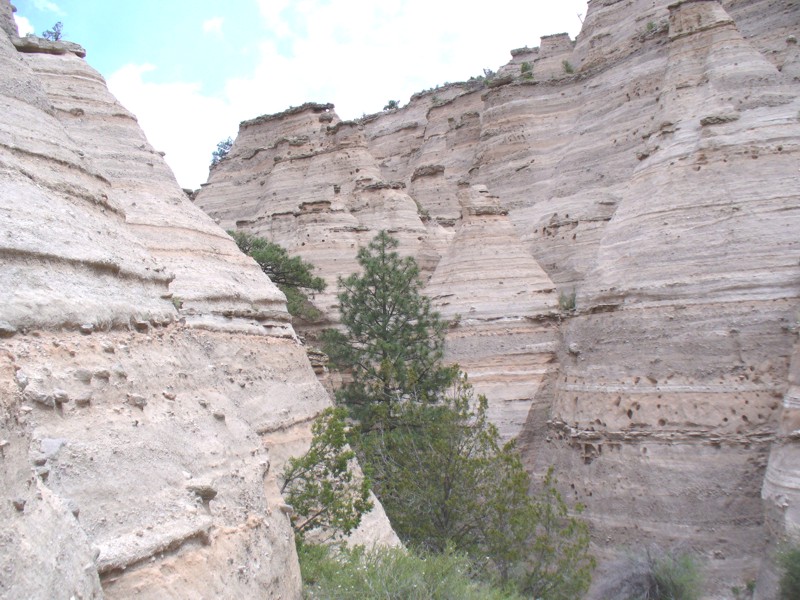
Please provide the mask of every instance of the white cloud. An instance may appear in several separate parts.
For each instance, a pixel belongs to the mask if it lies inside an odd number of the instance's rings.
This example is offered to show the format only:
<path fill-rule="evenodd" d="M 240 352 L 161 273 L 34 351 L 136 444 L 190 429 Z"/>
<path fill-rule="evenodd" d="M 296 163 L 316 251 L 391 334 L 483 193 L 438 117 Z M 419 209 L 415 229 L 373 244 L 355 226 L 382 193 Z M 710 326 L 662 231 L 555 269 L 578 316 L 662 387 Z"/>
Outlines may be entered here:
<path fill-rule="evenodd" d="M 214 17 L 203 22 L 202 26 L 203 32 L 215 35 L 221 37 L 223 33 L 222 30 L 224 19 L 223 17 Z"/>
<path fill-rule="evenodd" d="M 57 4 L 49 0 L 33 0 L 33 4 L 38 10 L 45 11 L 53 12 L 59 15 L 64 15 L 65 13 Z"/>
<path fill-rule="evenodd" d="M 33 34 L 35 31 L 34 27 L 26 17 L 17 14 L 13 14 L 18 29 L 19 35 L 23 37 L 29 34 Z"/>
<path fill-rule="evenodd" d="M 200 83 L 153 84 L 145 81 L 145 74 L 154 67 L 129 65 L 110 76 L 109 85 L 123 104 L 135 113 L 153 145 L 167 152 L 166 158 L 182 185 L 193 188 L 206 180 L 210 154 L 219 140 L 236 133 L 239 121 L 267 113 L 275 113 L 308 101 L 333 102 L 340 117 L 351 118 L 380 110 L 390 98 L 405 103 L 413 93 L 449 81 L 460 81 L 482 73 L 483 68 L 497 69 L 509 60 L 511 48 L 538 45 L 540 36 L 567 31 L 575 36 L 581 24 L 576 13 L 586 13 L 586 0 L 563 0 L 557 3 L 535 0 L 521 4 L 516 0 L 493 0 L 492 11 L 475 11 L 440 0 L 389 0 L 379 3 L 358 3 L 345 0 L 258 0 L 260 13 L 271 36 L 240 51 L 255 51 L 259 57 L 258 64 L 248 76 L 229 79 L 219 97 L 203 96 Z M 216 25 L 203 26 L 205 31 L 216 31 Z"/>
<path fill-rule="evenodd" d="M 212 152 L 220 140 L 237 133 L 238 121 L 224 100 L 204 96 L 200 91 L 200 84 L 184 83 L 157 84 L 145 81 L 145 75 L 155 70 L 155 66 L 129 64 L 114 72 L 108 79 L 109 88 L 122 104 L 136 115 L 151 144 L 157 149 L 166 152 L 165 158 L 182 186 L 195 188 L 206 181 Z"/>
<path fill-rule="evenodd" d="M 570 30 L 573 36 L 581 26 L 577 14 L 586 12 L 586 0 L 565 0 L 555 3 L 539 0 L 523 3 L 513 0 L 493 0 L 492 11 L 476 11 L 441 0 L 408 0 L 367 4 L 337 0 L 258 0 L 266 28 L 278 39 L 261 43 L 261 62 L 251 76 L 228 82 L 229 97 L 260 99 L 260 109 L 250 102 L 255 114 L 278 111 L 309 100 L 334 102 L 341 117 L 350 118 L 380 110 L 388 99 L 407 100 L 413 93 L 446 81 L 457 81 L 481 74 L 484 67 L 495 69 L 510 59 L 509 51 L 514 47 L 538 45 L 540 36 Z M 290 57 L 284 56 L 286 43 L 291 43 Z"/>

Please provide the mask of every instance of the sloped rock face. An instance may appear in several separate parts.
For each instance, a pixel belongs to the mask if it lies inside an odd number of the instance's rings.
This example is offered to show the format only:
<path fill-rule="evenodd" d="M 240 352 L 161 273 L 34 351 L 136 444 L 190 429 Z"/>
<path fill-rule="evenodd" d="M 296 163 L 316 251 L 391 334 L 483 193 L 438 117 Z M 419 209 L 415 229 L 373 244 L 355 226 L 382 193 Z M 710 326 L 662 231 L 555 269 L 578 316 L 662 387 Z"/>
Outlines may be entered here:
<path fill-rule="evenodd" d="M 300 581 L 292 532 L 275 479 L 288 456 L 300 454 L 310 441 L 310 422 L 330 402 L 292 329 L 282 294 L 205 214 L 187 200 L 159 153 L 150 146 L 131 114 L 108 93 L 103 79 L 65 43 L 44 54 L 0 32 L 0 338 L 0 464 L 0 596 L 11 598 L 75 598 L 300 597 Z M 365 535 L 393 543 L 394 537 L 381 510 L 370 517 Z M 11 11 L 4 0 L 2 16 Z"/>
<path fill-rule="evenodd" d="M 548 305 L 555 311 L 555 290 L 548 277 L 523 249 L 503 208 L 491 203 L 472 201 L 480 192 L 470 192 L 459 179 L 447 175 L 450 168 L 459 177 L 469 170 L 463 154 L 447 153 L 450 118 L 438 109 L 466 101 L 470 107 L 479 99 L 476 83 L 421 96 L 411 115 L 420 120 L 437 113 L 436 125 L 399 125 L 391 119 L 399 113 L 388 114 L 386 123 L 377 117 L 365 124 L 339 121 L 329 105 L 309 104 L 281 113 L 244 122 L 230 155 L 212 169 L 210 180 L 199 193 L 195 202 L 225 228 L 242 228 L 274 240 L 316 265 L 329 286 L 314 302 L 336 322 L 336 277 L 357 271 L 356 253 L 384 228 L 400 239 L 401 253 L 415 255 L 426 279 L 435 277 L 431 294 L 445 315 L 465 317 L 449 337 L 464 340 L 464 352 L 451 343 L 448 358 L 477 366 L 481 360 L 468 350 L 489 342 L 518 360 L 517 389 L 508 388 L 509 376 L 501 372 L 503 361 L 493 357 L 485 372 L 470 371 L 479 393 L 491 393 L 498 399 L 493 410 L 505 438 L 519 434 L 537 381 L 523 382 L 526 373 L 537 374 L 553 357 L 553 330 L 527 321 L 535 316 L 534 306 Z M 480 232 L 460 225 L 462 213 L 471 213 L 474 226 L 481 222 L 493 230 L 495 254 L 508 240 L 517 245 L 516 255 L 544 293 L 532 303 L 522 298 L 523 313 L 506 320 L 484 299 L 478 312 L 471 286 L 462 286 L 463 296 L 446 289 L 452 277 L 462 278 L 472 270 L 463 256 L 453 255 L 440 272 L 438 266 L 444 254 L 453 251 L 458 230 Z M 406 151 L 398 159 L 396 133 L 403 143 L 427 145 L 412 161 Z M 475 117 L 461 140 L 466 150 L 478 132 Z M 524 294 L 531 279 L 518 278 L 512 286 L 515 295 Z M 496 280 L 490 277 L 484 281 L 484 292 L 490 291 Z M 465 233 L 458 244 L 473 244 L 476 240 Z M 371 154 L 372 143 L 381 147 Z M 302 331 L 314 337 L 312 328 Z M 496 216 L 503 225 L 493 225 Z"/>
<path fill-rule="evenodd" d="M 721 590 L 726 582 L 756 578 L 757 564 L 747 560 L 763 542 L 762 507 L 758 494 L 783 392 L 792 340 L 789 331 L 797 305 L 798 258 L 797 117 L 797 82 L 783 76 L 738 31 L 732 18 L 717 2 L 682 2 L 670 7 L 666 65 L 639 158 L 613 217 L 603 232 L 595 262 L 578 291 L 577 306 L 587 309 L 565 327 L 565 343 L 582 349 L 578 356 L 562 356 L 552 415 L 566 428 L 560 437 L 583 453 L 584 466 L 572 457 L 561 469 L 582 476 L 576 486 L 610 539 L 625 542 L 650 538 L 678 540 L 709 554 L 709 583 Z M 713 475 L 722 467 L 724 479 Z"/>
<path fill-rule="evenodd" d="M 436 309 L 452 323 L 446 338 L 446 361 L 460 364 L 477 390 L 490 398 L 489 415 L 505 438 L 518 436 L 532 405 L 531 400 L 549 368 L 558 344 L 558 326 L 560 319 L 555 288 L 549 278 L 521 243 L 504 209 L 483 190 L 461 190 L 461 199 L 464 215 L 455 230 L 454 238 L 426 288 Z"/>
<path fill-rule="evenodd" d="M 220 222 L 268 235 L 321 266 L 329 280 L 354 270 L 354 253 L 382 227 L 399 234 L 403 251 L 419 257 L 431 276 L 426 289 L 442 313 L 455 321 L 448 334 L 448 358 L 460 362 L 495 405 L 492 414 L 506 436 L 518 435 L 532 472 L 556 463 L 567 496 L 586 505 L 600 552 L 650 542 L 687 544 L 706 558 L 709 597 L 721 597 L 756 576 L 765 539 L 796 531 L 796 469 L 791 467 L 792 409 L 779 406 L 786 393 L 800 278 L 798 158 L 800 78 L 796 38 L 800 21 L 800 4 L 788 2 L 591 0 L 582 32 L 573 44 L 564 34 L 543 38 L 540 48 L 518 48 L 493 80 L 451 85 L 415 95 L 408 106 L 347 124 L 349 144 L 332 143 L 339 128 L 331 107 L 309 107 L 243 124 L 231 157 L 215 168 L 196 202 Z M 265 168 L 248 162 L 258 136 L 265 147 L 300 134 L 319 149 L 291 161 L 264 160 Z M 313 228 L 303 221 L 303 203 L 322 194 L 325 189 L 337 217 L 315 213 Z M 370 202 L 367 221 L 359 179 L 364 173 L 382 189 Z M 770 449 L 777 438 L 764 494 L 773 526 L 765 530 L 760 492 Z M 291 225 L 279 230 L 266 223 L 291 212 Z M 360 225 L 346 230 L 334 224 L 352 218 Z M 284 195 L 263 192 L 280 183 Z M 389 201 L 389 188 L 404 200 Z M 330 295 L 324 308 L 336 308 Z"/>
<path fill-rule="evenodd" d="M 774 559 L 773 553 L 781 549 L 780 543 L 786 541 L 797 544 L 799 540 L 798 531 L 800 499 L 800 481 L 798 471 L 800 444 L 800 342 L 796 342 L 792 354 L 786 392 L 784 396 L 777 435 L 771 451 L 762 490 L 765 507 L 765 523 L 770 542 L 768 546 L 770 559 Z M 773 560 L 766 560 L 761 569 L 757 585 L 757 598 L 766 599 L 776 597 L 780 575 Z M 796 315 L 795 332 L 800 321 L 800 315 Z"/>

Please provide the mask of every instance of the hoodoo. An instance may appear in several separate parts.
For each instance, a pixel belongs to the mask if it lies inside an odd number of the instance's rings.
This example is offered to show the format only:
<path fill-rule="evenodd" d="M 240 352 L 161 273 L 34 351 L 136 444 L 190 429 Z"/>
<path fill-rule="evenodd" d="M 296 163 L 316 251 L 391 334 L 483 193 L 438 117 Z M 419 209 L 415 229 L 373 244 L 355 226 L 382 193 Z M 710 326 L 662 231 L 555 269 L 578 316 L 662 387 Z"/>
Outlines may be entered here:
<path fill-rule="evenodd" d="M 458 363 L 489 402 L 489 413 L 504 439 L 517 438 L 527 470 L 537 476 L 554 465 L 564 498 L 585 505 L 601 579 L 614 558 L 650 547 L 689 549 L 701 559 L 706 599 L 721 599 L 755 584 L 755 599 L 773 599 L 779 583 L 774 554 L 783 542 L 800 543 L 800 104 L 800 2 L 770 0 L 590 0 L 580 35 L 549 35 L 536 47 L 519 47 L 496 73 L 417 93 L 406 106 L 343 122 L 331 104 L 311 103 L 243 122 L 229 154 L 211 168 L 208 181 L 191 202 L 129 112 L 117 102 L 76 43 L 19 37 L 8 0 L 0 0 L 0 481 L 0 597 L 299 597 L 301 585 L 292 532 L 275 479 L 287 459 L 309 446 L 311 420 L 332 402 L 306 357 L 322 325 L 292 324 L 281 292 L 223 231 L 236 228 L 269 238 L 317 266 L 329 287 L 314 299 L 328 326 L 337 324 L 337 278 L 358 270 L 357 251 L 386 229 L 419 264 L 431 302 L 447 320 L 446 360 Z M 379 505 L 358 531 L 359 541 L 393 543 L 396 539 Z"/>
<path fill-rule="evenodd" d="M 101 76 L 83 60 L 84 51 L 75 44 L 17 37 L 8 0 L 0 3 L 0 377 L 0 590 L 2 598 L 73 598 L 300 597 L 300 579 L 291 527 L 274 479 L 288 456 L 301 454 L 310 441 L 310 421 L 330 403 L 294 333 L 281 292 L 212 220 L 189 202 L 159 153 L 149 145 L 134 117 L 110 95 Z M 380 509 L 363 524 L 369 540 L 394 535 Z"/>
<path fill-rule="evenodd" d="M 702 556 L 709 598 L 758 578 L 758 593 L 767 599 L 777 585 L 770 560 L 774 543 L 797 530 L 798 477 L 793 419 L 796 401 L 789 365 L 797 329 L 800 289 L 799 58 L 796 41 L 800 12 L 796 2 L 692 0 L 677 2 L 591 0 L 581 34 L 573 41 L 563 34 L 542 38 L 539 48 L 520 47 L 495 75 L 418 93 L 406 106 L 342 123 L 331 105 L 310 104 L 243 123 L 229 157 L 214 167 L 196 202 L 222 225 L 265 235 L 319 266 L 330 283 L 355 270 L 355 253 L 381 229 L 389 229 L 429 276 L 426 292 L 451 323 L 446 352 L 468 372 L 478 391 L 488 394 L 492 416 L 506 437 L 519 436 L 531 472 L 555 465 L 566 495 L 585 504 L 600 557 L 647 545 L 690 547 Z M 336 322 L 334 284 L 320 301 L 331 322 Z"/>

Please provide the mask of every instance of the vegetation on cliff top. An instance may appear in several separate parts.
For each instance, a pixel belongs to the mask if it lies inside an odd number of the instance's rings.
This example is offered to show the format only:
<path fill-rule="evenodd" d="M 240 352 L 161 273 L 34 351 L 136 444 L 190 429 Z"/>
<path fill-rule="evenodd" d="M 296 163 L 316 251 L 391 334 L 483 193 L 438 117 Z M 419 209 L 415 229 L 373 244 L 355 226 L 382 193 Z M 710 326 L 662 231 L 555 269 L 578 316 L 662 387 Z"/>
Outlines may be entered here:
<path fill-rule="evenodd" d="M 233 145 L 233 141 L 231 137 L 229 137 L 224 140 L 220 141 L 217 145 L 216 149 L 212 153 L 211 167 L 217 164 L 228 155 Z"/>
<path fill-rule="evenodd" d="M 60 41 L 63 36 L 63 23 L 59 21 L 60 22 L 55 23 L 52 29 L 46 30 L 42 33 L 41 37 L 48 40 L 53 41 Z"/>

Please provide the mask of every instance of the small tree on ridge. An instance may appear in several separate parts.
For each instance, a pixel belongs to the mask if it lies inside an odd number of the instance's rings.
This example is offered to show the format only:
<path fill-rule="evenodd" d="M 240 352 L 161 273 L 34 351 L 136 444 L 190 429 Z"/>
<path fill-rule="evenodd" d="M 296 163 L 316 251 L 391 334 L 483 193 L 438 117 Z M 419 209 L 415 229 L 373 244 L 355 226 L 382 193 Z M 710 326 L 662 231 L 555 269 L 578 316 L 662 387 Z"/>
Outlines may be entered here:
<path fill-rule="evenodd" d="M 41 37 L 48 40 L 53 41 L 58 41 L 62 39 L 62 34 L 63 26 L 62 22 L 56 22 L 52 29 L 47 30 L 43 32 Z"/>

